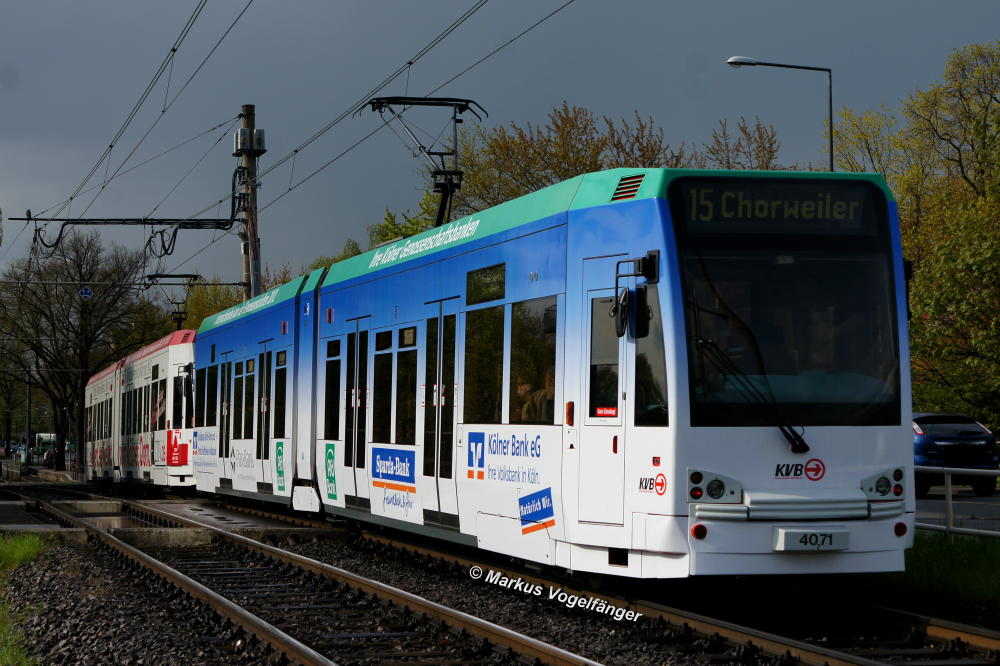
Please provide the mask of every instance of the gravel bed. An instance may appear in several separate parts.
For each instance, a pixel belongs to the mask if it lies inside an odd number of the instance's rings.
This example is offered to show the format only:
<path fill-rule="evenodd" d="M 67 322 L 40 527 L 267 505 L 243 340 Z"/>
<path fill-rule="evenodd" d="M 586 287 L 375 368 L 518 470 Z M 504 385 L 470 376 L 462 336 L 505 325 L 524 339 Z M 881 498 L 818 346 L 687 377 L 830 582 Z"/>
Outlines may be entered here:
<path fill-rule="evenodd" d="M 201 603 L 189 597 L 152 573 L 100 546 L 76 547 L 59 546 L 24 564 L 9 575 L 4 593 L 13 610 L 23 618 L 20 624 L 28 651 L 42 664 L 118 665 L 285 664 L 285 659 Z"/>
<path fill-rule="evenodd" d="M 615 618 L 600 613 L 594 608 L 569 608 L 565 602 L 550 598 L 550 589 L 542 589 L 539 595 L 515 581 L 505 587 L 486 580 L 487 568 L 482 578 L 474 580 L 466 567 L 406 552 L 356 537 L 341 539 L 315 539 L 301 544 L 294 537 L 277 541 L 274 545 L 382 582 L 517 631 L 596 661 L 609 664 L 703 664 L 714 663 L 768 664 L 773 662 L 748 649 L 727 653 L 720 639 L 695 637 L 687 627 L 670 627 L 660 620 Z"/>

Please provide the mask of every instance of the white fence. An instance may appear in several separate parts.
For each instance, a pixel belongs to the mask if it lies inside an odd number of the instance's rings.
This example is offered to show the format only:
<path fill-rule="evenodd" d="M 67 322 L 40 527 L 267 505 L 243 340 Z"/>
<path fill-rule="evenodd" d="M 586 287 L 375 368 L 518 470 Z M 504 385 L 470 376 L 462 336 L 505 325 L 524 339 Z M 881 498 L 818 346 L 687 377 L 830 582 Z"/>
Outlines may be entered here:
<path fill-rule="evenodd" d="M 1000 476 L 1000 471 L 965 468 L 951 468 L 924 466 L 915 466 L 915 473 L 929 473 L 937 475 L 943 475 L 945 491 L 944 495 L 945 509 L 944 524 L 918 522 L 914 523 L 917 528 L 956 534 L 963 534 L 981 536 L 1000 537 L 1000 530 L 982 530 L 956 526 L 953 492 L 952 476 L 966 477 L 983 476 L 996 477 Z M 998 502 L 996 510 L 997 514 L 996 522 L 1000 525 L 1000 502 Z"/>

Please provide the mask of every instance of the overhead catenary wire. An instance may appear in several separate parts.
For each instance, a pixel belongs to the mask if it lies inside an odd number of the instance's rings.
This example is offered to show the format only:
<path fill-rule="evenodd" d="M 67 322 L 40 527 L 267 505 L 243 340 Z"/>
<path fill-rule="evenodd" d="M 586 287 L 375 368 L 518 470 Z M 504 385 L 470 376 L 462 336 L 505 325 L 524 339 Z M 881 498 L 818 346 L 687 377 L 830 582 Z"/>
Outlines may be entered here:
<path fill-rule="evenodd" d="M 164 107 L 152 124 L 114 171 L 99 187 L 97 192 L 79 216 L 85 215 L 107 187 L 108 183 L 117 176 L 168 111 L 201 70 L 252 4 L 254 0 L 248 0 L 247 4 L 231 23 L 222 35 L 181 87 Z M 82 189 L 104 159 L 110 160 L 110 155 L 116 143 L 132 120 L 162 74 L 166 65 L 162 65 L 127 121 L 98 162 L 74 193 L 63 206 L 69 205 Z M 66 223 L 60 226 L 58 236 L 51 244 L 44 239 L 44 231 L 36 229 L 35 240 L 47 249 L 53 249 L 61 240 L 65 231 Z M 193 20 L 189 20 L 186 30 L 173 47 L 165 62 L 173 58 L 180 43 L 193 25 Z M 201 0 L 196 12 L 200 14 L 207 0 Z"/>
<path fill-rule="evenodd" d="M 542 24 L 577 0 L 568 0 L 566 2 L 481 58 L 472 64 L 426 93 L 424 97 L 429 97 L 467 73 Z M 389 124 L 383 117 L 383 123 L 339 154 L 315 170 L 261 207 L 259 211 L 265 210 L 292 191 L 349 153 L 369 138 Z M 258 180 L 266 173 L 258 175 Z M 269 171 L 278 166 L 274 165 Z"/>
<path fill-rule="evenodd" d="M 117 177 L 126 175 L 174 151 L 179 149 L 216 130 L 227 125 L 233 126 L 234 122 L 239 120 L 239 115 L 229 118 L 165 150 L 160 152 L 133 166 L 120 172 Z M 37 217 L 43 217 L 52 209 L 70 200 L 66 199 L 58 202 L 49 206 L 38 213 Z M 82 191 L 81 194 L 86 194 L 103 185 L 99 184 Z"/>
<path fill-rule="evenodd" d="M 258 174 L 253 184 L 259 183 L 261 179 L 291 159 L 295 158 L 300 152 L 313 143 L 335 126 L 358 110 L 366 105 L 369 99 L 395 80 L 402 73 L 423 57 L 486 4 L 490 0 L 478 0 L 475 4 L 435 37 L 414 56 L 355 102 L 298 146 L 278 160 L 272 165 Z M 206 212 L 213 207 L 229 199 L 236 194 L 238 190 L 234 189 L 226 195 L 211 203 L 188 217 L 192 219 Z M 311 174 L 306 179 L 310 178 L 315 174 Z M 288 192 L 295 188 L 291 187 Z"/>
<path fill-rule="evenodd" d="M 295 159 L 299 153 L 357 109 L 364 106 L 370 98 L 398 77 L 401 73 L 410 69 L 415 62 L 483 6 L 489 0 L 480 0 L 421 51 L 368 93 L 364 97 L 270 167 L 258 173 L 257 182 L 290 159 Z M 506 48 L 550 19 L 575 2 L 575 0 L 568 0 L 505 42 L 426 93 L 426 97 L 434 94 Z M 288 188 L 257 210 L 262 212 L 348 154 L 386 126 L 388 122 L 383 119 L 382 123 L 338 154 L 294 184 L 290 179 Z M 191 261 L 225 236 L 214 239 L 170 270 L 174 271 Z M 192 218 L 202 214 L 233 196 L 236 190 L 193 214 Z"/>
<path fill-rule="evenodd" d="M 128 162 L 167 112 L 186 89 L 230 33 L 255 0 L 248 0 L 247 4 L 231 23 L 181 87 L 164 107 L 155 120 L 116 169 L 111 178 L 115 177 Z M 106 181 L 98 192 L 80 215 L 84 216 L 106 187 Z"/>
<path fill-rule="evenodd" d="M 128 128 L 166 70 L 181 45 L 190 32 L 206 4 L 208 0 L 200 0 L 176 39 L 167 55 L 161 63 L 135 105 L 130 112 L 101 156 L 70 196 L 61 204 L 56 216 L 60 214 L 86 186 L 102 163 L 110 157 L 111 152 L 118 141 Z"/>

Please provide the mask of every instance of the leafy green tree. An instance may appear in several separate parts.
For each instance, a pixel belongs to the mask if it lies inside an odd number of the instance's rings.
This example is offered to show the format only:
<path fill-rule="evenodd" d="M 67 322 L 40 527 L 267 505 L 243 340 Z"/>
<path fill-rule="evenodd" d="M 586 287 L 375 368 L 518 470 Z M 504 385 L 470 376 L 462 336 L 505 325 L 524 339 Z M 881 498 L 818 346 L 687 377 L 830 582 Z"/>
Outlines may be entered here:
<path fill-rule="evenodd" d="M 218 275 L 213 275 L 212 279 L 206 284 L 197 284 L 187 288 L 187 318 L 184 325 L 188 328 L 196 330 L 201 324 L 204 319 L 243 301 L 244 297 L 243 289 L 238 286 L 221 284 L 222 280 Z"/>
<path fill-rule="evenodd" d="M 336 255 L 322 255 L 318 257 L 305 268 L 306 271 L 311 271 L 320 268 L 324 268 L 344 259 L 362 254 L 362 251 L 357 241 L 353 239 L 347 239 L 344 244 L 342 251 Z"/>
<path fill-rule="evenodd" d="M 942 80 L 904 99 L 898 115 L 885 108 L 859 113 L 843 110 L 834 136 L 841 165 L 853 171 L 876 171 L 886 176 L 898 200 L 905 256 L 914 264 L 909 303 L 914 314 L 910 326 L 915 408 L 919 410 L 964 411 L 996 426 L 1000 424 L 1000 224 L 1000 71 L 1000 41 L 958 48 L 949 58 Z"/>
<path fill-rule="evenodd" d="M 598 120 L 589 110 L 564 102 L 550 113 L 544 125 L 527 124 L 523 127 L 516 124 L 491 128 L 478 126 L 473 130 L 459 135 L 459 163 L 465 174 L 462 188 L 455 196 L 454 217 L 466 215 L 585 173 L 616 167 L 682 167 L 695 165 L 701 157 L 683 144 L 675 148 L 665 141 L 665 133 L 650 117 L 643 119 L 637 111 L 633 120 L 620 119 L 616 121 L 606 116 Z"/>

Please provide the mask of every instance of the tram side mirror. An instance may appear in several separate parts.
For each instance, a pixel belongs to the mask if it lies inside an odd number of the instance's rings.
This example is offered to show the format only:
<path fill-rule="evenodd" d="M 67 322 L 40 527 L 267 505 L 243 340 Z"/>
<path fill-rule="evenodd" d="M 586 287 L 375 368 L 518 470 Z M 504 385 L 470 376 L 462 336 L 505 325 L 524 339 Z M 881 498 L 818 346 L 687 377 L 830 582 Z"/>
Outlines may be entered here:
<path fill-rule="evenodd" d="M 620 338 L 626 334 L 629 313 L 630 297 L 630 293 L 628 288 L 622 288 L 617 296 L 613 312 L 616 334 Z"/>

